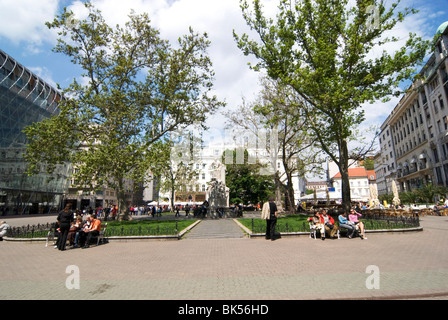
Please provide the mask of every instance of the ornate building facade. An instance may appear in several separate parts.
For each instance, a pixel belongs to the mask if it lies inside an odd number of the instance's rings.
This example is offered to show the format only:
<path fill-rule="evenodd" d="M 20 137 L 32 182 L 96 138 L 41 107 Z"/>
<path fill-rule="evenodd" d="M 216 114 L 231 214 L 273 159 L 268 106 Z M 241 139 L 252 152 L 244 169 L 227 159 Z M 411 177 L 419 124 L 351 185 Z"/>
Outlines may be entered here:
<path fill-rule="evenodd" d="M 396 181 L 400 191 L 410 191 L 428 184 L 448 186 L 448 70 L 448 22 L 444 22 L 438 29 L 436 33 L 437 39 L 431 55 L 427 62 L 420 72 L 421 78 L 413 83 L 381 127 L 380 142 L 381 150 L 376 156 L 376 165 L 375 170 L 378 175 L 378 186 L 379 194 L 391 193 L 391 181 Z"/>

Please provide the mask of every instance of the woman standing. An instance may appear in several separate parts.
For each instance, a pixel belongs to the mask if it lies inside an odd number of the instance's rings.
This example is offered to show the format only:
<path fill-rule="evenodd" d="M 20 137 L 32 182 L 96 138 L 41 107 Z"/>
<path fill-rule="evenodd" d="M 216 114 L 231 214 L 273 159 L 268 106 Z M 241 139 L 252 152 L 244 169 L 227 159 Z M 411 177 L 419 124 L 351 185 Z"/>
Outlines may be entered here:
<path fill-rule="evenodd" d="M 60 212 L 57 218 L 57 220 L 59 223 L 60 232 L 58 244 L 58 249 L 62 251 L 66 249 L 66 244 L 68 235 L 70 228 L 72 220 L 73 222 L 74 217 L 73 213 L 71 209 L 71 203 L 67 203 L 63 211 Z"/>

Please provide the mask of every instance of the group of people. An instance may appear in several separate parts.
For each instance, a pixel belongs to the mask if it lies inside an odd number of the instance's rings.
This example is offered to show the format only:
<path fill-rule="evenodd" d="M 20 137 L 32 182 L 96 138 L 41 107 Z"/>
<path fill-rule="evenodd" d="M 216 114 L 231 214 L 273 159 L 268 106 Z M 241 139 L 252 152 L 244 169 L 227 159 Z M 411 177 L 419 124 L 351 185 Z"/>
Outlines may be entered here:
<path fill-rule="evenodd" d="M 338 216 L 339 228 L 344 228 L 348 230 L 348 238 L 353 238 L 355 232 L 359 232 L 361 239 L 368 239 L 365 235 L 365 228 L 363 222 L 358 219 L 363 215 L 359 213 L 354 209 L 351 209 L 348 217 L 346 217 L 346 212 L 344 211 Z M 325 240 L 327 234 L 330 238 L 334 238 L 338 230 L 332 217 L 328 214 L 326 209 L 319 210 L 321 211 L 316 212 L 314 216 L 309 218 L 308 221 L 312 223 L 316 229 L 320 231 L 321 239 Z M 279 238 L 279 235 L 275 233 L 275 229 L 278 215 L 278 210 L 275 202 L 274 201 L 274 197 L 270 197 L 268 202 L 264 203 L 261 214 L 261 218 L 266 220 L 266 230 L 265 237 L 266 239 L 275 240 Z"/>
<path fill-rule="evenodd" d="M 312 222 L 316 229 L 320 231 L 322 241 L 323 240 L 325 240 L 327 234 L 332 238 L 334 238 L 337 231 L 337 229 L 335 226 L 335 222 L 333 218 L 327 214 L 327 210 L 324 209 L 319 212 L 316 212 L 314 216 L 313 217 L 308 219 L 311 223 Z"/>
<path fill-rule="evenodd" d="M 75 215 L 71 208 L 71 204 L 68 202 L 63 211 L 58 214 L 57 221 L 58 226 L 57 231 L 57 240 L 55 248 L 56 248 L 62 251 L 66 250 L 67 242 L 68 240 L 70 246 L 74 248 L 79 247 L 88 248 L 91 240 L 99 235 L 101 228 L 101 220 L 97 219 L 94 214 L 89 214 L 84 222 L 80 215 Z"/>
<path fill-rule="evenodd" d="M 353 238 L 353 237 L 357 231 L 362 239 L 368 239 L 365 235 L 365 227 L 362 221 L 358 219 L 363 215 L 359 213 L 354 209 L 350 209 L 350 213 L 347 218 L 346 212 L 344 211 L 338 216 L 339 228 L 347 229 L 348 234 L 347 235 L 349 239 Z M 327 234 L 332 238 L 334 238 L 337 231 L 334 220 L 331 216 L 327 214 L 327 210 L 323 209 L 321 211 L 316 212 L 312 218 L 309 218 L 309 221 L 312 222 L 315 228 L 320 231 L 322 241 L 325 240 Z"/>

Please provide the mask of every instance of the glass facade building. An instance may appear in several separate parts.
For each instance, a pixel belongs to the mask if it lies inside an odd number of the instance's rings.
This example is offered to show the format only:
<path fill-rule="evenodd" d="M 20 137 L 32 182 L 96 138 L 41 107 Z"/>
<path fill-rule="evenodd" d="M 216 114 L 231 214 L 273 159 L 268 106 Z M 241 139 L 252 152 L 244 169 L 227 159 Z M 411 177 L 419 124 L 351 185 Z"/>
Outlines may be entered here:
<path fill-rule="evenodd" d="M 63 199 L 63 195 L 67 189 L 69 166 L 58 168 L 56 173 L 49 175 L 43 172 L 33 176 L 28 176 L 26 172 L 27 165 L 23 156 L 26 150 L 27 139 L 23 131 L 26 126 L 50 117 L 58 113 L 58 103 L 62 98 L 62 94 L 4 52 L 0 49 L 0 214 L 3 215 L 47 213 L 53 210 L 59 210 Z"/>

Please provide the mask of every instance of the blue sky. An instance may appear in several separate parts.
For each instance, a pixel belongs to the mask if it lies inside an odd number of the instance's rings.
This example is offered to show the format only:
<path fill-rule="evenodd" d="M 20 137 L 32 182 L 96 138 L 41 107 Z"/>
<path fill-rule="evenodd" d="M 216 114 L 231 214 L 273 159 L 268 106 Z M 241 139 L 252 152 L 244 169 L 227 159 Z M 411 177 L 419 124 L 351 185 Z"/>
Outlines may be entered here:
<path fill-rule="evenodd" d="M 155 27 L 159 28 L 163 37 L 174 42 L 180 36 L 188 32 L 188 27 L 192 26 L 195 31 L 208 33 L 212 44 L 209 53 L 212 59 L 216 73 L 215 92 L 220 100 L 225 100 L 228 104 L 228 108 L 237 108 L 242 102 L 242 98 L 251 99 L 258 94 L 259 75 L 249 69 L 247 65 L 251 58 L 245 57 L 237 47 L 233 39 L 232 30 L 235 29 L 240 34 L 248 31 L 241 14 L 238 0 L 91 0 L 93 4 L 102 11 L 105 18 L 111 24 L 124 24 L 131 9 L 137 12 L 147 12 Z M 66 6 L 70 6 L 76 14 L 81 8 L 81 1 L 65 0 L 0 0 L 0 48 L 15 59 L 53 85 L 59 84 L 63 87 L 67 87 L 75 77 L 80 77 L 79 69 L 73 67 L 67 57 L 50 51 L 56 42 L 56 34 L 44 25 L 46 21 L 50 21 Z M 426 38 L 433 36 L 438 26 L 448 20 L 448 0 L 425 1 L 421 0 L 403 0 L 401 4 L 419 9 L 420 13 L 414 16 L 396 30 L 395 35 L 405 38 L 409 32 L 415 32 Z M 380 125 L 395 106 L 399 99 L 393 99 L 387 103 L 379 103 L 365 107 L 367 119 L 365 126 Z M 209 126 L 216 129 L 222 126 L 224 122 L 218 114 L 209 120 Z M 277 0 L 264 0 L 266 11 L 272 14 L 275 10 Z"/>

